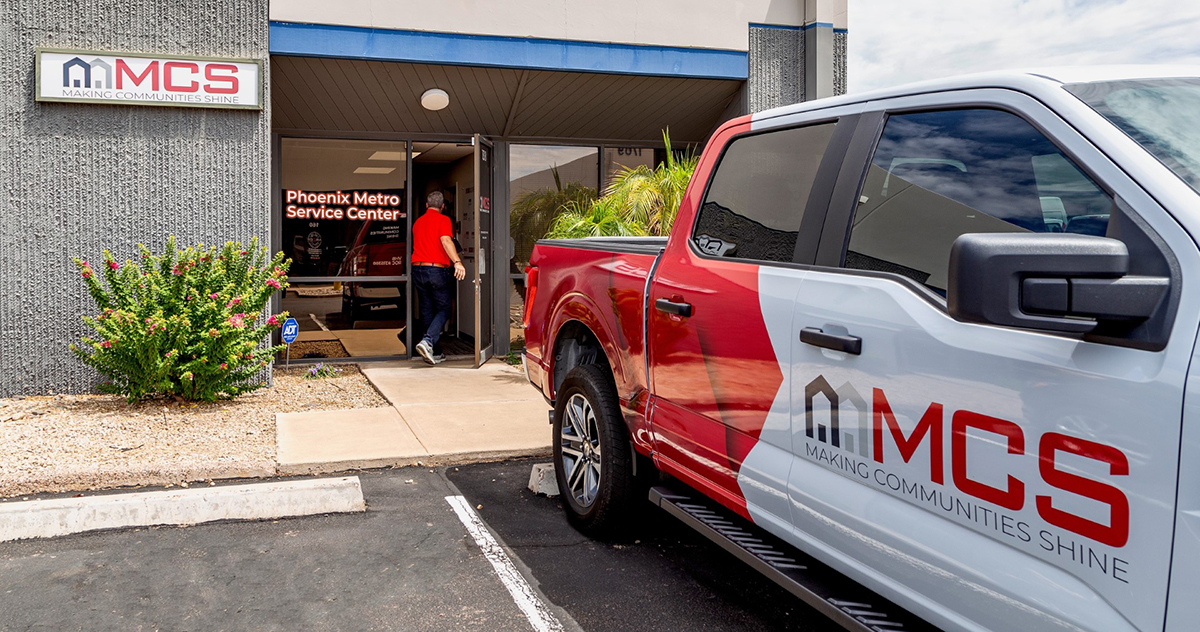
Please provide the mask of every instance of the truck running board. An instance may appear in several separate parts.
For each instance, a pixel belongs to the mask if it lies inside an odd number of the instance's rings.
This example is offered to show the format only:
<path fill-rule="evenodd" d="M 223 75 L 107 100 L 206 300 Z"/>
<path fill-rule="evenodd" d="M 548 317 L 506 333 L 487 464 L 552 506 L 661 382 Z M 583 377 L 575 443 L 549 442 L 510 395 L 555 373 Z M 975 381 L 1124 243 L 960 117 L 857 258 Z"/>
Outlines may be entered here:
<path fill-rule="evenodd" d="M 649 500 L 725 549 L 845 629 L 861 632 L 917 632 L 937 629 L 896 605 L 763 530 L 697 493 L 684 493 L 665 487 L 657 486 L 650 489 Z"/>

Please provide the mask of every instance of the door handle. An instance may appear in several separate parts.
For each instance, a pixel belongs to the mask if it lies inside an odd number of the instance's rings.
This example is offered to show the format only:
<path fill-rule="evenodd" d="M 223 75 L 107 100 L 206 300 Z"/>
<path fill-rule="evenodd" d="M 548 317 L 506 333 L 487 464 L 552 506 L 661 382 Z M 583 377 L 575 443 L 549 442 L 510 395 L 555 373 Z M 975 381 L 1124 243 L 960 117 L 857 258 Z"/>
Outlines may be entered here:
<path fill-rule="evenodd" d="M 855 355 L 861 355 L 862 339 L 857 336 L 829 334 L 818 328 L 806 327 L 801 330 L 800 335 L 801 342 L 820 347 L 844 352 Z"/>
<path fill-rule="evenodd" d="M 692 316 L 692 305 L 685 302 L 675 302 L 661 298 L 656 300 L 655 305 L 656 309 L 665 313 L 677 315 L 685 318 Z"/>

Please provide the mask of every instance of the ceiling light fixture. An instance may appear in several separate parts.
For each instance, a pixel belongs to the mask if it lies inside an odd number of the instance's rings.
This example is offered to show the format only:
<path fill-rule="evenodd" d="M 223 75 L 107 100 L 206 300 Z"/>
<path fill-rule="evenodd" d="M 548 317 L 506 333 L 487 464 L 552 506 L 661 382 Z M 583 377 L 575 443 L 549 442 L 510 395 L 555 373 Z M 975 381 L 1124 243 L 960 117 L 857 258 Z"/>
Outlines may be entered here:
<path fill-rule="evenodd" d="M 435 88 L 426 91 L 421 95 L 420 100 L 422 106 L 426 109 L 433 111 L 437 111 L 443 109 L 449 105 L 450 99 L 447 91 Z"/>
<path fill-rule="evenodd" d="M 403 151 L 375 151 L 367 160 L 388 161 L 404 161 L 406 158 L 406 153 Z"/>
<path fill-rule="evenodd" d="M 393 167 L 374 167 L 360 166 L 354 170 L 354 174 L 367 174 L 384 175 L 392 173 L 397 168 Z"/>

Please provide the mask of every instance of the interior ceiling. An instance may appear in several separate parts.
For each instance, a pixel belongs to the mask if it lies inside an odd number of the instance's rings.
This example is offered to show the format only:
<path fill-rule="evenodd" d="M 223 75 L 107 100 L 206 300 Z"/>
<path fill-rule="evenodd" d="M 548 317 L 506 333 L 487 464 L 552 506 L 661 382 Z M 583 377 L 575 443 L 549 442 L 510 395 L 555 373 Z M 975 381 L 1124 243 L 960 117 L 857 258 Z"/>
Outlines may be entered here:
<path fill-rule="evenodd" d="M 281 185 L 283 189 L 298 189 L 314 191 L 390 189 L 404 188 L 407 174 L 406 155 L 406 143 L 402 141 L 375 141 L 307 138 L 282 138 Z M 455 143 L 414 143 L 414 163 L 452 163 L 472 154 L 473 146 Z M 362 173 L 361 168 L 368 168 L 374 172 Z"/>
<path fill-rule="evenodd" d="M 740 81 L 454 66 L 339 59 L 272 56 L 271 61 L 272 124 L 276 131 L 369 132 L 472 134 L 509 138 L 574 138 L 594 140 L 661 142 L 661 130 L 669 126 L 673 142 L 698 143 L 706 138 L 742 85 Z M 434 113 L 420 106 L 420 94 L 431 88 L 441 88 L 450 94 L 450 106 Z"/>

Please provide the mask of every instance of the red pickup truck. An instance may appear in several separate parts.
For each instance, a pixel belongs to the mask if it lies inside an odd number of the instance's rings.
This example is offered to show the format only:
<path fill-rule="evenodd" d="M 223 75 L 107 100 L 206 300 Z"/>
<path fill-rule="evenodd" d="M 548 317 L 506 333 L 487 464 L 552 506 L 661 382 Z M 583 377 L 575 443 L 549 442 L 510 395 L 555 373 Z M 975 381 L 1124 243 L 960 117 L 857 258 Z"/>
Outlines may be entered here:
<path fill-rule="evenodd" d="M 653 500 L 844 624 L 854 629 L 910 629 L 881 611 L 885 602 L 943 630 L 1193 630 L 1200 615 L 1200 458 L 1199 379 L 1200 284 L 1182 282 L 1200 269 L 1200 145 L 1195 142 L 1200 69 L 1120 67 L 965 77 L 801 104 L 728 121 L 715 132 L 700 159 L 669 237 L 539 241 L 527 272 L 525 370 L 551 404 L 555 467 L 568 517 L 584 531 L 599 533 L 620 522 L 634 501 Z M 812 579 L 819 567 L 851 579 L 872 595 L 866 598 Z M 670 475 L 648 490 L 642 473 Z"/>

